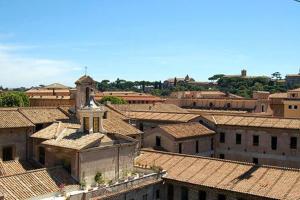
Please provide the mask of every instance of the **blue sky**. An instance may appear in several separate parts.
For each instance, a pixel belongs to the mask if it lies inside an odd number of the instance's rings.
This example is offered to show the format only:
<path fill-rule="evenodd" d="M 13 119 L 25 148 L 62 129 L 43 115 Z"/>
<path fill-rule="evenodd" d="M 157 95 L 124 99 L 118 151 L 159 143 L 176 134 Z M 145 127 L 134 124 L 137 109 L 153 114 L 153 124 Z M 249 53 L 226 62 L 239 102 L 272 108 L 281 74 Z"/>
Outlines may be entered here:
<path fill-rule="evenodd" d="M 292 0 L 145 0 L 42 0 L 0 0 L 0 85 L 7 87 L 27 86 L 59 82 L 72 86 L 75 80 L 84 73 L 84 66 L 88 66 L 88 74 L 98 80 L 107 79 L 114 80 L 118 77 L 129 80 L 163 80 L 173 76 L 182 77 L 188 74 L 197 80 L 206 81 L 208 77 L 216 73 L 237 74 L 243 68 L 247 69 L 249 74 L 255 75 L 259 74 L 268 75 L 276 71 L 286 74 L 299 72 L 300 63 L 300 4 Z"/>

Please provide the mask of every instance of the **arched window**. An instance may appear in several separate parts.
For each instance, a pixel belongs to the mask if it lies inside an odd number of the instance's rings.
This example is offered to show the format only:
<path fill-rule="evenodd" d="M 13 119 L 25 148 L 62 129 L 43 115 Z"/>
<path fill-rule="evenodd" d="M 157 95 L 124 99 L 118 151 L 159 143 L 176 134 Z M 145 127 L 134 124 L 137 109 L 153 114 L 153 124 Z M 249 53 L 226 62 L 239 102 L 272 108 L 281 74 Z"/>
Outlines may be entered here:
<path fill-rule="evenodd" d="M 209 104 L 210 109 L 211 108 L 213 107 L 213 103 L 211 101 Z"/>

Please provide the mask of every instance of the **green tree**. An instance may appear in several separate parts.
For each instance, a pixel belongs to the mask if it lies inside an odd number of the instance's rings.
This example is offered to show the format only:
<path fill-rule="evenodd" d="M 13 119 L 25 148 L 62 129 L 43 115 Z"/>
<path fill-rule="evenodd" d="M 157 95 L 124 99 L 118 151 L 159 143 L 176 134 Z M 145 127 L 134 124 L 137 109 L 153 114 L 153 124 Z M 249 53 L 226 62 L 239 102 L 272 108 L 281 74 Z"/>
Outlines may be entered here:
<path fill-rule="evenodd" d="M 123 98 L 112 96 L 106 96 L 102 98 L 99 102 L 103 104 L 108 103 L 106 102 L 111 102 L 111 104 L 127 104 L 127 103 Z"/>
<path fill-rule="evenodd" d="M 224 74 L 215 74 L 217 75 L 213 75 L 213 76 L 208 78 L 208 80 L 215 81 L 216 81 L 225 76 Z"/>
<path fill-rule="evenodd" d="M 0 99 L 0 105 L 3 107 L 24 107 L 29 106 L 29 99 L 25 93 L 21 92 L 8 92 L 1 94 Z"/>

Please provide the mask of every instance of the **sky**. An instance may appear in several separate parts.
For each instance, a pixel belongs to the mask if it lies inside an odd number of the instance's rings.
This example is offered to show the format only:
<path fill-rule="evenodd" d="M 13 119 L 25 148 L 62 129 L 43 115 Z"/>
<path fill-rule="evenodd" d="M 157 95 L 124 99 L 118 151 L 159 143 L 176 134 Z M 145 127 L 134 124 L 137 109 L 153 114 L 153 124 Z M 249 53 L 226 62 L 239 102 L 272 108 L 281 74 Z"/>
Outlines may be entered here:
<path fill-rule="evenodd" d="M 249 75 L 269 75 L 277 70 L 283 74 L 298 73 L 300 66 L 300 3 L 293 0 L 143 0 L 21 0 L 0 0 L 0 85 L 7 87 L 35 86 L 41 84 L 45 85 L 57 82 L 72 86 L 77 79 L 84 74 L 84 66 L 88 68 L 87 73 L 99 82 L 104 79 L 115 80 L 119 78 L 129 80 L 164 80 L 171 77 L 183 77 L 187 74 L 199 81 L 205 81 L 214 74 L 239 74 L 241 69 L 247 69 Z"/>

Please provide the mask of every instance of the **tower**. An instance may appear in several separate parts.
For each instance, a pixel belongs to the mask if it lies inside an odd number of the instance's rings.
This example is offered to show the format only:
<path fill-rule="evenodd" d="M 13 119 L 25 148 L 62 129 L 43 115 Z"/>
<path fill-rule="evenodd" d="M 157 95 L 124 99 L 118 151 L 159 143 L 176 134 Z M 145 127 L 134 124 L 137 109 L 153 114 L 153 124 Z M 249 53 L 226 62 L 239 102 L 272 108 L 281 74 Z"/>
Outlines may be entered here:
<path fill-rule="evenodd" d="M 90 94 L 94 92 L 96 89 L 96 85 L 95 81 L 89 76 L 85 75 L 81 77 L 75 82 L 76 86 L 76 111 L 84 107 L 89 105 L 90 101 Z"/>

